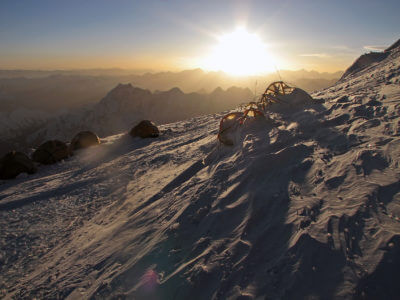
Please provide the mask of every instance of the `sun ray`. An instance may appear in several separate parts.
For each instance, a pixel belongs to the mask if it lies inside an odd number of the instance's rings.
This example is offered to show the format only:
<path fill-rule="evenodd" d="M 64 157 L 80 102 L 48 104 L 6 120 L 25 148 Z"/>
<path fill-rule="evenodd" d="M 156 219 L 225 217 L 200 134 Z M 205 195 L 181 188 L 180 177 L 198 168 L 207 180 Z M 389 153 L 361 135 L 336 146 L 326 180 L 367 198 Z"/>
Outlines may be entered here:
<path fill-rule="evenodd" d="M 254 75 L 273 71 L 275 62 L 275 60 L 268 51 L 267 46 L 256 34 L 250 33 L 243 27 L 239 27 L 234 32 L 218 37 L 218 43 L 207 57 L 202 61 L 202 67 L 207 70 L 219 71 L 223 71 L 230 74 L 243 76 L 246 75 Z"/>

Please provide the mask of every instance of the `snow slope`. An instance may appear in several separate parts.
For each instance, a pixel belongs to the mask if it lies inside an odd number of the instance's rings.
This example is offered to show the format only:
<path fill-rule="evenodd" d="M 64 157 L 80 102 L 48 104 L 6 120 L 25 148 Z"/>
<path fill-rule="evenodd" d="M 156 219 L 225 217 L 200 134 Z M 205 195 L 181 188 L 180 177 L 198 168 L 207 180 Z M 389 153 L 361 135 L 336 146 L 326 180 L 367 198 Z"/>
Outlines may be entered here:
<path fill-rule="evenodd" d="M 43 167 L 33 176 L 24 176 L 0 184 L 0 272 L 1 296 L 5 298 L 138 299 L 396 299 L 400 292 L 398 281 L 400 273 L 400 155 L 398 151 L 400 144 L 400 48 L 394 48 L 386 58 L 349 75 L 334 86 L 312 95 L 320 100 L 301 111 L 276 110 L 270 116 L 274 123 L 252 123 L 238 131 L 236 147 L 225 147 L 217 144 L 216 135 L 221 114 L 208 115 L 161 126 L 161 138 L 149 140 L 132 139 L 126 134 L 107 137 L 101 146 L 83 150 L 72 158 L 55 166 Z"/>

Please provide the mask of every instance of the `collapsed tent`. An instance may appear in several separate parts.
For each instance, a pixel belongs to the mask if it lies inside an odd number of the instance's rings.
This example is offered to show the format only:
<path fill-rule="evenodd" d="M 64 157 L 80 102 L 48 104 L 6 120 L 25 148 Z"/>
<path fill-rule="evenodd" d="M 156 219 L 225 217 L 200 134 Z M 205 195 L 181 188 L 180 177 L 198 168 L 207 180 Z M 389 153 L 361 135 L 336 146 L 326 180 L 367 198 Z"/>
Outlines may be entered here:
<path fill-rule="evenodd" d="M 270 84 L 262 95 L 258 103 L 257 102 L 258 106 L 263 108 L 264 110 L 271 107 L 272 104 L 284 104 L 280 107 L 290 107 L 302 105 L 310 103 L 314 100 L 306 91 L 296 87 L 292 87 L 282 81 L 277 81 Z"/>
<path fill-rule="evenodd" d="M 227 145 L 233 145 L 234 143 L 234 133 L 239 125 L 240 125 L 243 118 L 243 113 L 241 112 L 233 112 L 226 115 L 221 119 L 220 124 L 218 136 L 219 141 L 224 144 Z"/>
<path fill-rule="evenodd" d="M 220 142 L 226 145 L 234 145 L 235 133 L 240 125 L 246 125 L 257 120 L 262 120 L 267 121 L 267 119 L 262 111 L 273 110 L 275 108 L 282 109 L 303 106 L 312 103 L 313 99 L 308 93 L 301 89 L 296 87 L 292 87 L 282 81 L 277 81 L 270 84 L 260 98 L 259 102 L 250 102 L 246 105 L 241 105 L 245 112 L 233 112 L 226 115 L 221 119 L 218 137 Z"/>
<path fill-rule="evenodd" d="M 0 159 L 0 179 L 12 179 L 16 177 L 21 173 L 25 173 L 32 174 L 36 172 L 37 170 L 33 162 L 28 156 L 23 153 L 15 151 L 11 151 L 5 155 Z"/>
<path fill-rule="evenodd" d="M 154 138 L 159 136 L 159 130 L 156 125 L 152 121 L 148 120 L 143 120 L 130 130 L 130 135 L 134 137 L 149 138 Z"/>
<path fill-rule="evenodd" d="M 81 149 L 100 144 L 100 140 L 98 136 L 94 133 L 90 131 L 82 131 L 77 134 L 72 140 L 70 145 L 71 151 Z"/>
<path fill-rule="evenodd" d="M 70 150 L 67 145 L 63 142 L 58 140 L 51 140 L 42 144 L 32 155 L 32 160 L 44 164 L 52 164 L 67 158 L 70 154 Z"/>
<path fill-rule="evenodd" d="M 242 112 L 233 112 L 226 115 L 221 119 L 220 124 L 218 136 L 219 141 L 224 144 L 230 146 L 235 144 L 235 140 L 237 128 L 243 124 L 247 124 L 252 121 L 261 119 L 265 120 L 264 113 L 257 109 L 253 108 L 249 108 Z"/>

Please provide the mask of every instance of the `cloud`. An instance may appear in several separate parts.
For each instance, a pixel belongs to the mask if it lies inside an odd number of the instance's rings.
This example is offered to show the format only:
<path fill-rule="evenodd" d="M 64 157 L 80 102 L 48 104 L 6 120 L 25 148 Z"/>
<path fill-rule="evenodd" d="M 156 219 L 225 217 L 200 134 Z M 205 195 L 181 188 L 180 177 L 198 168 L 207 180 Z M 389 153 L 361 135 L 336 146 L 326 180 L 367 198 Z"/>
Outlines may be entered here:
<path fill-rule="evenodd" d="M 332 46 L 328 47 L 334 49 L 336 50 L 349 51 L 353 51 L 355 50 L 345 45 L 334 45 Z"/>
<path fill-rule="evenodd" d="M 366 50 L 371 51 L 381 51 L 385 50 L 388 46 L 374 45 L 368 45 L 370 46 L 366 46 L 362 47 Z"/>
<path fill-rule="evenodd" d="M 336 56 L 340 55 L 341 56 L 352 56 L 356 54 L 358 55 L 362 53 L 359 48 L 352 48 L 348 46 L 344 45 L 333 45 L 328 47 L 329 51 L 334 51 L 335 55 Z"/>
<path fill-rule="evenodd" d="M 326 58 L 330 57 L 330 55 L 323 53 L 311 53 L 307 54 L 301 54 L 298 56 L 305 57 L 313 57 L 322 58 Z"/>

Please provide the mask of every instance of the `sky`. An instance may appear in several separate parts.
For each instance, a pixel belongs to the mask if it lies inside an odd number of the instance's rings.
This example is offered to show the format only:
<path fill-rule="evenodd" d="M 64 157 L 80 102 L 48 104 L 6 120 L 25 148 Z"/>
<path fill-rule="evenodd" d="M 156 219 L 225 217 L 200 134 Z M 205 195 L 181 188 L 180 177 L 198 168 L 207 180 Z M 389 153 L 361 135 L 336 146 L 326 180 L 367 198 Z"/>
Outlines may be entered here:
<path fill-rule="evenodd" d="M 237 1 L 220 0 L 202 1 L 144 0 L 140 1 L 116 0 L 55 1 L 35 0 L 0 0 L 0 69 L 61 69 L 118 68 L 152 70 L 177 70 L 209 67 L 203 62 L 211 55 L 223 38 L 240 28 L 257 37 L 264 44 L 266 56 L 276 68 L 293 70 L 302 69 L 332 72 L 345 69 L 362 53 L 383 49 L 400 38 L 400 0 L 377 1 L 365 0 L 329 1 L 319 0 L 275 1 L 271 0 Z M 230 49 L 220 48 L 218 54 L 231 53 Z M 240 57 L 231 57 L 239 61 Z M 258 63 L 256 58 L 252 63 Z"/>

